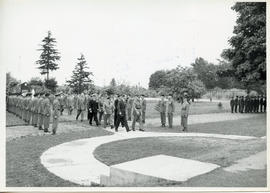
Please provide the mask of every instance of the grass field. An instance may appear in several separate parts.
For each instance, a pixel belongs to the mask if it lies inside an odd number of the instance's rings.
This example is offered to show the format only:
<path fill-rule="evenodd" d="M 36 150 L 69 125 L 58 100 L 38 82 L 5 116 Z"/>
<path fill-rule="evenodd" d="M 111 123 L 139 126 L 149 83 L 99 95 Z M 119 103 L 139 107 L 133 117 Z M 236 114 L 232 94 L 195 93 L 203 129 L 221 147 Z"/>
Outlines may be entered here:
<path fill-rule="evenodd" d="M 266 114 L 260 114 L 259 116 L 248 118 L 250 119 L 242 119 L 226 121 L 207 123 L 196 124 L 190 125 L 188 127 L 188 132 L 203 133 L 215 133 L 220 134 L 235 135 L 252 136 L 259 137 L 266 136 Z M 181 129 L 179 125 L 181 123 L 178 123 L 178 126 L 174 126 L 172 129 L 168 128 L 163 128 L 158 125 L 159 126 L 154 126 L 150 128 L 146 128 L 147 131 L 154 132 L 181 132 Z"/>
<path fill-rule="evenodd" d="M 85 138 L 89 138 L 99 136 L 112 134 L 101 129 L 92 129 L 87 131 L 64 133 L 60 135 L 53 136 L 49 135 L 45 136 L 29 136 L 27 137 L 9 141 L 6 144 L 6 186 L 9 187 L 66 187 L 70 186 L 75 187 L 80 186 L 78 185 L 64 180 L 52 174 L 45 168 L 41 165 L 40 161 L 40 157 L 43 152 L 49 148 L 56 145 L 66 142 L 78 139 Z"/>

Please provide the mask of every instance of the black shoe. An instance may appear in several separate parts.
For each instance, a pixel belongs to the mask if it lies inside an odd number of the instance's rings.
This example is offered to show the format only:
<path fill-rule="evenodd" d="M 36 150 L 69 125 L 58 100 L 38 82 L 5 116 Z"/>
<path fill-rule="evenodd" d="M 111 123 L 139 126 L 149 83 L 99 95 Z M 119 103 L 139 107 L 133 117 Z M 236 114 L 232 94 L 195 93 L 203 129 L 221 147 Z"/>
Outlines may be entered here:
<path fill-rule="evenodd" d="M 111 129 L 114 129 L 114 126 L 111 126 Z"/>
<path fill-rule="evenodd" d="M 146 130 L 140 129 L 138 130 L 140 131 L 144 131 Z"/>
<path fill-rule="evenodd" d="M 43 128 L 39 127 L 39 130 L 43 130 Z"/>
<path fill-rule="evenodd" d="M 130 130 L 125 130 L 128 132 L 132 131 L 129 129 Z"/>

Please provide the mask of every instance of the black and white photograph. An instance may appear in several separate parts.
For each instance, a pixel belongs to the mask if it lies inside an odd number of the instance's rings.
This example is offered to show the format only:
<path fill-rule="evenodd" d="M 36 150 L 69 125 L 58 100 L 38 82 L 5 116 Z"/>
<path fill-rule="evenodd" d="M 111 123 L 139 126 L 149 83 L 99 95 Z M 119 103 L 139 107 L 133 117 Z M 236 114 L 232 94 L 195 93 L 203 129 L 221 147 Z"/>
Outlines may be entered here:
<path fill-rule="evenodd" d="M 208 0 L 0 0 L 0 43 L 1 101 L 1 144 L 0 191 L 20 190 L 27 191 L 65 190 L 69 191 L 130 190 L 181 191 L 185 190 L 262 191 L 270 191 L 267 181 L 267 118 L 266 45 L 267 1 Z"/>

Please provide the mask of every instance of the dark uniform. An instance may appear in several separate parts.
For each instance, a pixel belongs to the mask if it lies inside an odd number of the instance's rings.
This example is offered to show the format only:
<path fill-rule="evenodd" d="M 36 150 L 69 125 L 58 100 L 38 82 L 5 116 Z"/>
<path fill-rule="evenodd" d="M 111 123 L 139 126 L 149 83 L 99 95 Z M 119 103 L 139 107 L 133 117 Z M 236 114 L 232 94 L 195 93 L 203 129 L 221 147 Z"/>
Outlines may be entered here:
<path fill-rule="evenodd" d="M 237 95 L 236 98 L 234 101 L 234 110 L 236 114 L 238 112 L 239 100 L 239 99 Z"/>
<path fill-rule="evenodd" d="M 234 111 L 234 107 L 235 101 L 233 97 L 232 97 L 230 101 L 231 113 L 235 112 Z"/>
<path fill-rule="evenodd" d="M 99 124 L 97 116 L 98 108 L 98 103 L 95 98 L 91 99 L 90 99 L 88 103 L 89 119 L 89 124 L 92 125 L 92 121 L 94 117 L 94 122 L 95 120 L 97 127 Z"/>

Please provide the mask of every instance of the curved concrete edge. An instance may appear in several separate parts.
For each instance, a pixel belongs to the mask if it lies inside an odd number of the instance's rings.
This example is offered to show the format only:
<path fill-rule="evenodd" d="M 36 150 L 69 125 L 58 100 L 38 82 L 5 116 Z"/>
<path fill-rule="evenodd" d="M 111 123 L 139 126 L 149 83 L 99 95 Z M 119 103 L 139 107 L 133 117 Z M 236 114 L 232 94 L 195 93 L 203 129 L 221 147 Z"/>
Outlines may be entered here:
<path fill-rule="evenodd" d="M 231 139 L 244 140 L 255 139 L 256 137 L 247 136 L 227 135 L 217 134 L 195 133 L 167 133 L 145 132 L 137 132 L 121 133 L 117 133 L 113 135 L 89 138 L 76 140 L 64 143 L 50 148 L 41 155 L 40 159 L 43 166 L 49 171 L 59 177 L 66 180 L 82 185 L 90 186 L 92 182 L 99 184 L 100 182 L 100 176 L 103 175 L 109 176 L 109 167 L 96 159 L 93 154 L 95 149 L 99 146 L 106 143 L 127 139 L 146 137 L 167 137 L 171 136 L 188 137 L 205 137 L 214 138 Z"/>

